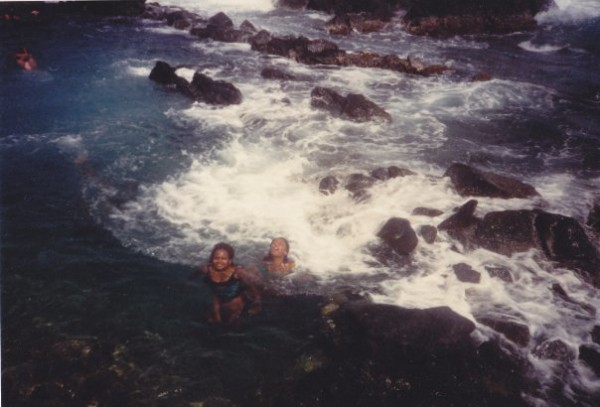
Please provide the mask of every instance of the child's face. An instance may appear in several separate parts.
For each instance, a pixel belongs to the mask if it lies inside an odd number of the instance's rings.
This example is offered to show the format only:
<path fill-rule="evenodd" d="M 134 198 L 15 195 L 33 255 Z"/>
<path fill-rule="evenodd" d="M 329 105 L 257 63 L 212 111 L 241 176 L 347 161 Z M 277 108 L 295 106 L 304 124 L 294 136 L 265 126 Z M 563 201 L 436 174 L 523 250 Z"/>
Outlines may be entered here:
<path fill-rule="evenodd" d="M 215 270 L 220 271 L 225 269 L 232 264 L 228 254 L 227 251 L 226 251 L 222 249 L 218 249 L 214 254 L 212 261 L 212 265 Z"/>
<path fill-rule="evenodd" d="M 272 257 L 282 257 L 288 254 L 287 251 L 287 246 L 283 240 L 281 239 L 275 239 L 271 242 L 270 249 L 270 253 Z"/>

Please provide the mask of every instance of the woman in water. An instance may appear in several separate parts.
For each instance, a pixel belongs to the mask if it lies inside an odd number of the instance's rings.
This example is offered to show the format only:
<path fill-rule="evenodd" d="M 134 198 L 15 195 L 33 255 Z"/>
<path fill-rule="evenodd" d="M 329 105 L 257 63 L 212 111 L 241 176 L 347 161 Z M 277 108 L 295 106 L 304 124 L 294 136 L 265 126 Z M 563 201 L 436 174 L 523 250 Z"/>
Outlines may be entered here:
<path fill-rule="evenodd" d="M 270 246 L 268 254 L 263 258 L 264 274 L 269 277 L 282 277 L 292 273 L 295 266 L 295 262 L 288 257 L 290 248 L 289 243 L 284 237 L 279 237 L 272 240 Z"/>
<path fill-rule="evenodd" d="M 245 306 L 244 296 L 252 298 L 253 303 L 249 311 L 250 316 L 260 311 L 260 296 L 254 285 L 252 280 L 243 268 L 233 263 L 234 255 L 233 247 L 225 243 L 218 243 L 213 247 L 208 264 L 201 265 L 198 272 L 191 275 L 190 280 L 202 274 L 212 294 L 212 306 L 209 318 L 209 322 L 231 324 L 238 323 Z M 245 292 L 250 291 L 250 296 Z"/>

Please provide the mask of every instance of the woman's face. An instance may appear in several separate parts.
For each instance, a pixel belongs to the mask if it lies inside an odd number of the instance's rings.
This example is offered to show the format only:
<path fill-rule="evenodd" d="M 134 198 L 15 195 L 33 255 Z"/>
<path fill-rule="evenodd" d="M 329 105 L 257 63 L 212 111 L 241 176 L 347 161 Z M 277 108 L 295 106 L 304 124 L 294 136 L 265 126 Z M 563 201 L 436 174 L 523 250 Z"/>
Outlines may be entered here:
<path fill-rule="evenodd" d="M 275 239 L 271 242 L 270 249 L 270 253 L 272 257 L 282 257 L 287 255 L 287 246 L 284 240 L 282 239 Z"/>
<path fill-rule="evenodd" d="M 230 266 L 232 262 L 227 251 L 222 249 L 219 249 L 215 251 L 215 252 L 212 259 L 212 265 L 215 270 L 219 271 L 224 270 L 229 266 Z"/>

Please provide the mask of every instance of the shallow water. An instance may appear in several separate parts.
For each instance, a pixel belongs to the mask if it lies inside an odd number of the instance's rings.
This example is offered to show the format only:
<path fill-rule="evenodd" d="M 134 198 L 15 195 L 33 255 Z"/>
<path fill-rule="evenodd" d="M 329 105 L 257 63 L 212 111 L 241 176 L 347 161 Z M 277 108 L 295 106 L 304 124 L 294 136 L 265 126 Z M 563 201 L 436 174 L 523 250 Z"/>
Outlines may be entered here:
<path fill-rule="evenodd" d="M 451 162 L 463 162 L 529 182 L 541 193 L 541 199 L 479 199 L 478 216 L 494 210 L 542 208 L 584 222 L 595 196 L 600 195 L 600 51 L 598 43 L 600 9 L 594 1 L 558 1 L 561 9 L 539 16 L 540 29 L 532 33 L 439 40 L 409 36 L 396 27 L 374 34 L 335 39 L 343 49 L 395 53 L 453 67 L 454 73 L 428 79 L 373 69 L 308 67 L 287 59 L 261 56 L 245 44 L 208 43 L 154 21 L 74 21 L 41 23 L 34 31 L 13 26 L 0 34 L 3 56 L 24 45 L 38 58 L 39 71 L 19 72 L 8 61 L 2 66 L 0 147 L 2 155 L 3 338 L 6 347 L 31 338 L 31 333 L 49 329 L 54 335 L 154 339 L 157 349 L 168 349 L 165 356 L 149 358 L 148 366 L 169 366 L 173 374 L 186 378 L 163 390 L 167 399 L 178 389 L 190 392 L 189 375 L 197 373 L 186 358 L 189 341 L 200 341 L 204 353 L 193 353 L 198 362 L 229 365 L 241 360 L 246 369 L 282 367 L 306 334 L 271 322 L 252 323 L 243 334 L 244 349 L 238 349 L 232 333 L 207 334 L 201 310 L 207 306 L 207 292 L 201 284 L 186 286 L 183 281 L 195 265 L 205 260 L 212 245 L 221 240 L 233 242 L 239 263 L 254 264 L 261 258 L 272 236 L 288 236 L 296 262 L 319 283 L 304 290 L 325 295 L 337 287 L 351 285 L 379 302 L 419 308 L 446 305 L 468 318 L 483 312 L 519 316 L 533 335 L 529 346 L 516 350 L 536 365 L 543 404 L 589 403 L 600 390 L 590 370 L 577 359 L 564 369 L 530 354 L 543 340 L 559 338 L 574 349 L 590 340 L 591 327 L 600 323 L 597 314 L 559 299 L 548 288 L 558 282 L 576 302 L 598 307 L 600 292 L 577 278 L 574 272 L 549 263 L 534 251 L 507 257 L 485 251 L 457 252 L 452 241 L 441 233 L 433 245 L 421 243 L 410 258 L 384 262 L 374 255 L 380 245 L 375 233 L 392 216 L 409 219 L 414 228 L 441 222 L 454 208 L 467 201 L 455 193 L 442 175 Z M 238 25 L 245 19 L 278 35 L 299 34 L 312 38 L 327 37 L 321 25 L 330 17 L 319 12 L 275 10 L 266 2 L 207 3 L 167 1 L 208 17 L 224 9 Z M 193 102 L 148 80 L 148 74 L 158 59 L 180 67 L 178 74 L 190 78 L 195 70 L 234 83 L 243 93 L 244 103 L 221 108 Z M 347 122 L 310 108 L 310 92 L 316 85 L 330 87 L 342 93 L 361 93 L 390 112 L 392 124 Z M 375 184 L 366 200 L 358 203 L 342 189 L 327 197 L 317 191 L 320 179 L 328 175 L 344 176 L 391 165 L 408 168 L 418 174 Z M 471 287 L 452 276 L 452 265 L 463 262 L 482 272 L 486 266 L 508 268 L 515 282 L 509 285 L 482 273 L 482 283 Z M 302 80 L 282 83 L 261 78 L 260 69 L 271 65 L 295 74 Z M 222 366 L 202 384 L 202 395 L 233 370 Z M 445 214 L 432 219 L 411 214 L 420 205 L 442 210 Z M 281 344 L 281 361 L 264 362 L 267 344 Z M 232 392 L 241 395 L 254 385 L 241 373 Z M 468 79 L 481 72 L 492 74 L 492 81 L 474 83 Z M 479 323 L 477 334 L 484 339 L 498 334 Z M 215 350 L 214 337 L 225 342 Z"/>

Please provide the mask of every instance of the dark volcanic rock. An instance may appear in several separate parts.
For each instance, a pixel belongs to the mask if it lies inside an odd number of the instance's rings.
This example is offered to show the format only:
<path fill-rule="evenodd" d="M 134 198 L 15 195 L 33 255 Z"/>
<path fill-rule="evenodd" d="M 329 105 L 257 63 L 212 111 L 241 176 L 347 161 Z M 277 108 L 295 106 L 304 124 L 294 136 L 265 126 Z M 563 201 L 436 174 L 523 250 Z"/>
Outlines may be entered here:
<path fill-rule="evenodd" d="M 345 186 L 345 189 L 352 193 L 353 196 L 364 194 L 365 190 L 369 188 L 374 184 L 376 180 L 369 176 L 362 174 L 358 173 L 354 173 L 349 176 Z"/>
<path fill-rule="evenodd" d="M 482 196 L 496 198 L 527 198 L 539 195 L 537 191 L 530 185 L 509 177 L 482 171 L 460 163 L 453 163 L 446 171 L 444 176 L 450 178 L 457 192 L 462 196 Z"/>
<path fill-rule="evenodd" d="M 376 119 L 383 119 L 387 121 L 391 121 L 391 116 L 384 110 L 371 101 L 361 95 L 354 94 L 350 94 L 345 97 L 328 88 L 316 87 L 311 93 L 311 106 L 331 112 L 332 114 L 360 122 L 364 122 Z"/>
<path fill-rule="evenodd" d="M 186 96 L 205 103 L 219 105 L 239 104 L 242 100 L 241 92 L 232 84 L 225 81 L 216 81 L 201 73 L 196 72 L 191 83 L 176 74 L 175 69 L 165 62 L 158 61 L 150 74 L 149 78 L 159 83 L 166 85 L 174 85 L 177 90 Z"/>
<path fill-rule="evenodd" d="M 364 33 L 377 32 L 384 28 L 385 22 L 367 13 L 352 14 L 343 14 L 335 16 L 324 25 L 330 35 L 347 35 L 354 31 Z"/>
<path fill-rule="evenodd" d="M 435 240 L 437 236 L 437 229 L 435 226 L 429 225 L 424 225 L 420 227 L 418 231 L 420 235 L 423 239 L 424 241 L 430 244 L 434 243 Z"/>
<path fill-rule="evenodd" d="M 531 338 L 528 326 L 526 324 L 509 320 L 503 317 L 483 316 L 485 317 L 476 318 L 477 321 L 489 327 L 502 334 L 512 341 L 522 346 L 527 346 Z"/>
<path fill-rule="evenodd" d="M 490 277 L 497 278 L 507 283 L 511 283 L 514 281 L 511 273 L 509 269 L 504 267 L 492 266 L 486 266 L 484 267 L 490 276 Z"/>
<path fill-rule="evenodd" d="M 336 191 L 339 184 L 339 182 L 336 177 L 332 176 L 327 176 L 320 181 L 319 186 L 319 191 L 324 194 L 327 195 L 332 194 Z"/>
<path fill-rule="evenodd" d="M 475 239 L 478 245 L 491 251 L 509 256 L 517 252 L 522 252 L 539 246 L 537 242 L 537 235 L 534 222 L 536 217 L 536 213 L 529 210 L 522 210 L 518 211 L 513 211 L 491 212 L 485 215 L 483 219 L 478 226 L 475 235 Z"/>
<path fill-rule="evenodd" d="M 583 360 L 596 374 L 598 376 L 600 376 L 600 352 L 597 347 L 589 345 L 581 345 L 579 348 L 579 359 Z"/>
<path fill-rule="evenodd" d="M 474 213 L 478 203 L 476 200 L 470 200 L 457 209 L 455 213 L 440 223 L 437 227 L 439 231 L 445 231 L 450 236 L 468 247 L 472 245 L 473 238 L 477 225 L 481 220 L 474 215 Z"/>
<path fill-rule="evenodd" d="M 175 72 L 175 68 L 173 68 L 167 63 L 163 61 L 157 61 L 148 78 L 164 85 L 175 84 L 177 76 Z"/>
<path fill-rule="evenodd" d="M 476 283 L 476 284 L 480 283 L 481 278 L 481 274 L 475 270 L 470 266 L 464 263 L 460 263 L 453 266 L 453 270 L 459 281 L 472 283 Z"/>
<path fill-rule="evenodd" d="M 595 325 L 591 333 L 592 341 L 600 345 L 600 325 Z"/>
<path fill-rule="evenodd" d="M 596 198 L 594 202 L 592 208 L 589 213 L 586 223 L 591 229 L 600 234 L 600 198 Z"/>
<path fill-rule="evenodd" d="M 222 105 L 239 104 L 242 102 L 242 93 L 233 85 L 225 81 L 218 80 L 216 81 L 203 74 L 196 72 L 190 85 L 190 89 L 196 100 L 203 101 L 210 104 Z"/>
<path fill-rule="evenodd" d="M 443 353 L 451 349 L 459 349 L 470 343 L 470 334 L 475 328 L 473 322 L 457 314 L 448 307 L 442 307 L 419 310 L 402 308 L 390 305 L 364 303 L 349 303 L 334 315 L 334 320 L 342 332 L 349 328 L 353 334 L 347 340 L 360 342 L 359 348 L 361 353 L 369 355 L 387 364 L 393 364 L 403 359 L 422 358 L 427 358 L 436 353 Z"/>
<path fill-rule="evenodd" d="M 289 80 L 294 80 L 297 78 L 293 75 L 278 69 L 269 67 L 265 67 L 261 72 L 261 76 L 266 79 Z"/>
<path fill-rule="evenodd" d="M 418 239 L 408 220 L 400 218 L 391 218 L 384 225 L 377 235 L 397 253 L 403 255 L 408 255 L 415 249 L 418 243 Z"/>
<path fill-rule="evenodd" d="M 406 30 L 413 34 L 422 35 L 445 36 L 482 33 L 508 33 L 518 31 L 534 29 L 537 25 L 534 18 L 536 14 L 554 5 L 554 0 L 489 0 L 483 3 L 475 0 L 458 0 L 454 1 L 432 0 L 420 0 L 411 3 L 403 19 L 406 25 Z"/>
<path fill-rule="evenodd" d="M 532 354 L 541 359 L 547 359 L 556 360 L 560 361 L 565 362 L 571 361 L 575 359 L 575 352 L 565 343 L 559 339 L 546 341 L 538 345 L 533 349 Z"/>

